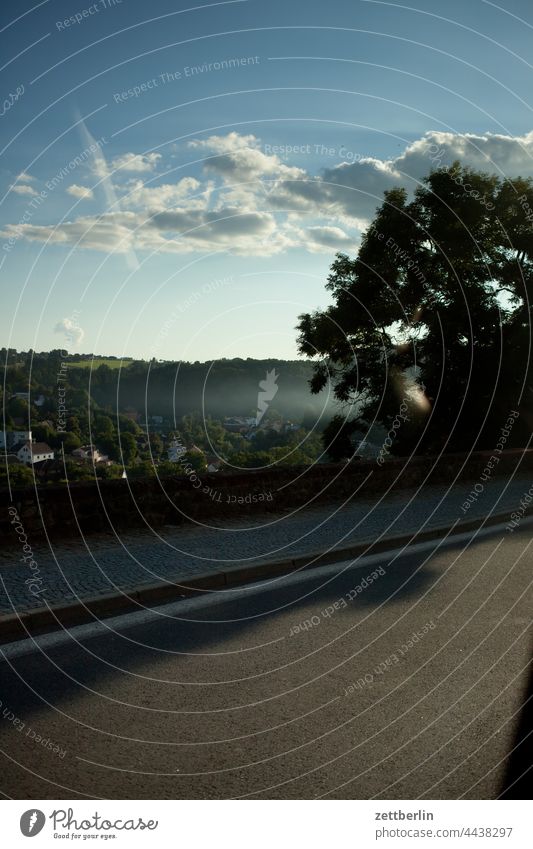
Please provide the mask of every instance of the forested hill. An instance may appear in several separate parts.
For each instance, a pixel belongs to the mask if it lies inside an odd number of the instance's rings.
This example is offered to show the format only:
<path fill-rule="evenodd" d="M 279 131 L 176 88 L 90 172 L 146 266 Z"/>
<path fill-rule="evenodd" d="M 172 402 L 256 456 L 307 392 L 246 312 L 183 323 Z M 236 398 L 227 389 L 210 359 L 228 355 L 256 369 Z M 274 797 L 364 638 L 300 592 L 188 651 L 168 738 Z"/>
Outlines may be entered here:
<path fill-rule="evenodd" d="M 132 409 L 144 414 L 180 417 L 191 412 L 201 412 L 214 417 L 255 415 L 260 382 L 265 380 L 267 373 L 275 369 L 277 389 L 269 405 L 284 417 L 300 422 L 316 418 L 323 412 L 331 414 L 332 408 L 327 387 L 320 395 L 311 395 L 309 384 L 313 364 L 303 361 L 236 359 L 189 363 L 125 360 L 84 355 L 66 356 L 60 349 L 45 353 L 21 352 L 9 350 L 5 389 L 8 399 L 13 393 L 31 390 L 32 397 L 43 393 L 48 403 L 56 396 L 58 375 L 63 378 L 71 394 L 66 403 L 78 408 L 85 392 L 98 407 L 121 412 Z M 2 360 L 5 365 L 7 351 L 2 349 Z"/>

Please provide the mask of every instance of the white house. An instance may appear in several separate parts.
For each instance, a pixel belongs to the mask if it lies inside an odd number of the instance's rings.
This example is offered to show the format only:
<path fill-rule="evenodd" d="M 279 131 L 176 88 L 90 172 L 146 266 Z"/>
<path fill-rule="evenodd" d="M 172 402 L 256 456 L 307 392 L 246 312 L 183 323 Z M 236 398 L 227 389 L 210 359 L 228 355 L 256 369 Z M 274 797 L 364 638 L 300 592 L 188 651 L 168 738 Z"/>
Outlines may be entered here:
<path fill-rule="evenodd" d="M 83 460 L 88 460 L 97 463 L 103 462 L 104 463 L 109 463 L 109 458 L 107 455 L 103 454 L 94 446 L 88 445 L 76 449 L 72 451 L 72 456 L 76 457 Z"/>
<path fill-rule="evenodd" d="M 48 460 L 54 460 L 54 451 L 46 443 L 32 442 L 28 441 L 23 444 L 17 452 L 18 459 L 27 464 L 31 465 Z"/>

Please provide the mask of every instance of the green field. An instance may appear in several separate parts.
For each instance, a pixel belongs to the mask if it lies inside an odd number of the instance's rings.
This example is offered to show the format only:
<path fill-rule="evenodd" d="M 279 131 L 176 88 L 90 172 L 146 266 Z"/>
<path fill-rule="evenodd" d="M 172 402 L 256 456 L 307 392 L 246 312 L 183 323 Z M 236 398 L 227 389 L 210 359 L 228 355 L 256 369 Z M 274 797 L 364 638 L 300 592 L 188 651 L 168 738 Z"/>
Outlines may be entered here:
<path fill-rule="evenodd" d="M 119 359 L 110 359 L 103 357 L 95 357 L 94 359 L 76 360 L 72 360 L 70 359 L 67 361 L 68 367 L 79 368 L 86 368 L 95 369 L 103 364 L 113 369 L 126 368 L 135 360 L 127 358 L 121 360 Z"/>

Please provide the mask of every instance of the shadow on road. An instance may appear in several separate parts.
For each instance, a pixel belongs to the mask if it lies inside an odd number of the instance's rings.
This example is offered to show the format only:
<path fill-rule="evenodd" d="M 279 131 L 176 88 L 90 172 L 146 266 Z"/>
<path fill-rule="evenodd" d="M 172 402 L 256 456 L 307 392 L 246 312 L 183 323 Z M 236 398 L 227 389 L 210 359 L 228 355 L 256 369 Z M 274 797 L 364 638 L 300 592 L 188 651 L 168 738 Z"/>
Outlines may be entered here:
<path fill-rule="evenodd" d="M 82 688 L 98 691 L 98 682 L 114 676 L 135 673 L 136 668 L 153 665 L 153 674 L 156 679 L 158 662 L 170 653 L 182 658 L 185 663 L 192 654 L 224 654 L 224 642 L 237 636 L 244 649 L 257 621 L 290 613 L 291 624 L 298 625 L 318 609 L 322 610 L 342 598 L 377 568 L 377 564 L 347 571 L 337 575 L 319 578 L 310 573 L 305 582 L 287 586 L 277 586 L 237 598 L 225 592 L 219 603 L 189 614 L 187 620 L 163 618 L 116 633 L 112 632 L 78 643 L 73 640 L 58 647 L 46 650 L 46 655 L 40 651 L 6 662 L 0 662 L 0 692 L 7 695 L 3 702 L 22 719 L 48 705 L 53 706 L 76 698 Z M 343 615 L 353 610 L 353 605 L 373 610 L 383 604 L 392 605 L 407 598 L 417 601 L 432 584 L 431 552 L 401 556 L 389 567 L 386 559 L 382 562 L 386 574 L 378 577 L 344 608 L 334 612 L 335 622 L 341 623 Z M 280 627 L 280 635 L 288 636 L 288 629 L 285 624 Z"/>

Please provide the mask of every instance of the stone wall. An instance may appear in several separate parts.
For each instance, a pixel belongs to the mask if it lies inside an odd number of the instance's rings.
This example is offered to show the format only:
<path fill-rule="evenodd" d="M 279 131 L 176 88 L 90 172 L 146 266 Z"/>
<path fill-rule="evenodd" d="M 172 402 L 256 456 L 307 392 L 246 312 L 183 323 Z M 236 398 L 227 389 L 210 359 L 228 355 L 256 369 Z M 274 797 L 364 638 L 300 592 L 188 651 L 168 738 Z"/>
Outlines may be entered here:
<path fill-rule="evenodd" d="M 28 534 L 41 536 L 45 530 L 54 539 L 88 533 L 171 524 L 194 521 L 208 524 L 213 517 L 248 518 L 262 513 L 283 511 L 310 503 L 337 502 L 352 498 L 368 498 L 392 489 L 412 488 L 427 483 L 451 483 L 455 480 L 481 480 L 492 452 L 478 452 L 467 457 L 463 454 L 395 459 L 380 466 L 374 461 L 358 461 L 346 465 L 326 464 L 298 469 L 276 468 L 237 474 L 215 473 L 188 478 L 183 476 L 94 482 L 76 482 L 70 485 L 39 486 L 37 494 L 34 488 L 12 489 L 12 500 L 7 490 L 0 490 L 0 529 L 8 542 L 10 536 L 8 507 L 15 506 Z M 499 462 L 489 474 L 511 476 L 513 472 L 526 473 L 533 471 L 533 451 L 505 451 L 499 457 Z"/>

